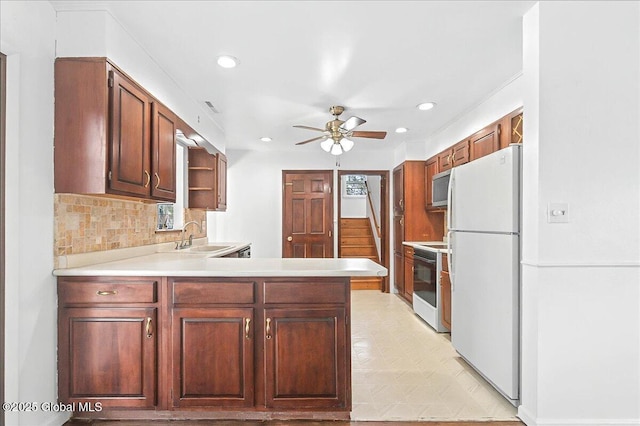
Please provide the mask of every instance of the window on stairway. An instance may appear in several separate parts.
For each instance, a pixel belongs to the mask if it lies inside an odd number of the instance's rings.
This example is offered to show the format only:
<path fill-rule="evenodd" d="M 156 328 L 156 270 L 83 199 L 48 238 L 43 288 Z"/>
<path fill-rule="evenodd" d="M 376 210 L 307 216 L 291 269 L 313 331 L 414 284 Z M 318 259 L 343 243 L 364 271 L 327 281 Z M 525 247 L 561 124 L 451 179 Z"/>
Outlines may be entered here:
<path fill-rule="evenodd" d="M 367 188 L 366 184 L 367 176 L 363 175 L 353 174 L 355 175 L 344 175 L 344 190 L 343 197 L 362 198 L 366 197 L 367 193 Z"/>

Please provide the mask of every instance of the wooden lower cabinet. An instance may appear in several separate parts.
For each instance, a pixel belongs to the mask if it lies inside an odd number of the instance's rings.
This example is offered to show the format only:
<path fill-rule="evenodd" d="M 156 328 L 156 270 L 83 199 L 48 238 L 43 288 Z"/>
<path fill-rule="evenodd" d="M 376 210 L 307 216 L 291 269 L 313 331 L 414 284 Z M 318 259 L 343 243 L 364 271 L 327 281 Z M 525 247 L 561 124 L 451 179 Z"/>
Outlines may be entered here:
<path fill-rule="evenodd" d="M 350 277 L 209 278 L 60 277 L 58 281 L 59 402 L 63 403 L 100 402 L 103 408 L 99 413 L 75 412 L 74 418 L 148 419 L 223 418 L 250 419 L 348 419 L 351 408 Z"/>
<path fill-rule="evenodd" d="M 350 349 L 347 345 L 348 341 L 346 332 L 347 328 L 345 320 L 346 314 L 344 308 L 309 309 L 307 306 L 297 308 L 274 308 L 265 310 L 265 399 L 267 407 L 279 409 L 340 408 L 344 409 L 348 406 L 347 369 L 350 365 L 344 361 Z"/>
<path fill-rule="evenodd" d="M 174 308 L 172 312 L 173 362 L 173 407 L 250 407 L 254 405 L 253 385 L 254 381 L 254 350 L 253 321 L 254 317 L 252 308 Z"/>
<path fill-rule="evenodd" d="M 451 330 L 452 330 L 451 323 L 451 284 L 449 272 L 443 270 L 440 277 L 442 310 L 441 313 L 441 320 L 444 326 Z"/>

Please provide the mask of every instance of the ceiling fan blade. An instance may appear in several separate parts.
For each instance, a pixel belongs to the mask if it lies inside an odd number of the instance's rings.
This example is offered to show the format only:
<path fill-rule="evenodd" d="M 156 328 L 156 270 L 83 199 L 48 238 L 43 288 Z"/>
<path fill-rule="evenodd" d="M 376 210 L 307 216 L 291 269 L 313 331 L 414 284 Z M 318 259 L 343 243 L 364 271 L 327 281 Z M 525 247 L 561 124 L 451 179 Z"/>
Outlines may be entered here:
<path fill-rule="evenodd" d="M 295 125 L 292 127 L 318 131 L 323 132 L 327 131 L 325 129 L 321 129 L 319 128 L 302 125 Z"/>
<path fill-rule="evenodd" d="M 300 145 L 308 143 L 319 140 L 323 140 L 327 138 L 327 136 L 320 136 L 318 137 L 313 138 L 300 142 L 296 143 L 296 145 Z"/>
<path fill-rule="evenodd" d="M 384 139 L 386 136 L 387 132 L 383 131 L 354 131 L 350 133 L 352 137 L 372 138 L 377 139 Z"/>
<path fill-rule="evenodd" d="M 355 116 L 352 116 L 343 123 L 340 127 L 340 128 L 344 130 L 349 131 L 366 122 L 366 120 L 360 118 Z"/>

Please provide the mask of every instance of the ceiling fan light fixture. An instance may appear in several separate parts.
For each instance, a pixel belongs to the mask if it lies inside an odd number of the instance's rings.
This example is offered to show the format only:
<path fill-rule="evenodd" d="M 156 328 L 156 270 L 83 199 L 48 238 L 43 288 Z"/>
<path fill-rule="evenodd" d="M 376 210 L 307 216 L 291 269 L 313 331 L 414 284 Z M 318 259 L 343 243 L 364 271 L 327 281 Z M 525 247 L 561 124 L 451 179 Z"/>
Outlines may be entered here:
<path fill-rule="evenodd" d="M 330 153 L 333 155 L 337 156 L 342 154 L 343 152 L 343 150 L 340 144 L 341 143 L 334 143 L 331 148 Z"/>
<path fill-rule="evenodd" d="M 341 148 L 346 152 L 350 151 L 353 147 L 354 146 L 354 142 L 349 139 L 345 138 L 342 138 L 340 142 Z"/>
<path fill-rule="evenodd" d="M 225 68 L 232 68 L 236 67 L 238 63 L 238 59 L 232 56 L 226 55 L 222 55 L 217 58 L 217 63 L 220 67 Z"/>
<path fill-rule="evenodd" d="M 424 111 L 430 110 L 434 108 L 436 105 L 436 103 L 432 102 L 426 102 L 418 105 L 417 106 L 418 109 Z"/>
<path fill-rule="evenodd" d="M 327 140 L 322 141 L 320 145 L 323 150 L 327 152 L 329 152 L 331 151 L 334 144 L 335 143 L 333 139 L 329 138 L 325 139 Z"/>

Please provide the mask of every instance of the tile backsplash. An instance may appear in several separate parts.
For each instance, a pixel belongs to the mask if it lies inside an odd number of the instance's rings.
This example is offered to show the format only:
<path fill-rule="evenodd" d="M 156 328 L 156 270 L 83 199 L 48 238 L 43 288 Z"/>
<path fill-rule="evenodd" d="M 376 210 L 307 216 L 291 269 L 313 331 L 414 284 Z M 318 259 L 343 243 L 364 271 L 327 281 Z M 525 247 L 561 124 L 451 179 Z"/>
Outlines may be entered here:
<path fill-rule="evenodd" d="M 54 202 L 55 228 L 54 256 L 59 256 L 140 246 L 180 240 L 180 231 L 156 232 L 156 204 L 139 201 L 71 194 L 55 194 Z M 194 226 L 189 228 L 189 233 L 193 232 L 194 238 L 207 237 L 205 210 L 185 209 L 185 222 L 193 220 L 203 224 L 202 233 Z"/>

